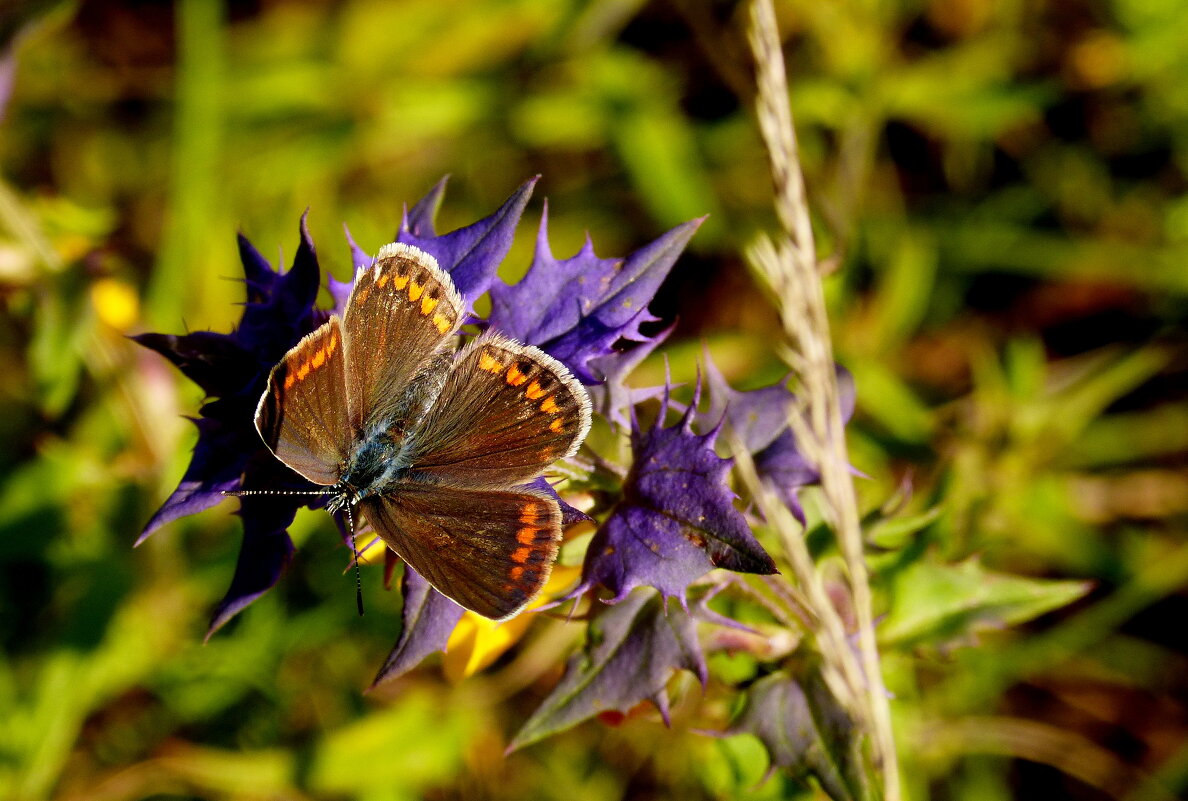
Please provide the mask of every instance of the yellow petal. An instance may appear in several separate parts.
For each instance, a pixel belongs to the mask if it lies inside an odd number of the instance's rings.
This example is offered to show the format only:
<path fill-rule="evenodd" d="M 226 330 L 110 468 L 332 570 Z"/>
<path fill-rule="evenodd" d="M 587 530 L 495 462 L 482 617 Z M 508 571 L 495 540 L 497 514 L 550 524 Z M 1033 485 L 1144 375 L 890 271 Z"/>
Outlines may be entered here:
<path fill-rule="evenodd" d="M 536 608 L 565 594 L 580 578 L 582 569 L 581 565 L 565 565 L 555 564 L 549 579 L 539 596 L 526 608 L 530 610 Z"/>
<path fill-rule="evenodd" d="M 541 593 L 517 616 L 507 621 L 495 622 L 469 611 L 464 614 L 449 638 L 443 663 L 446 676 L 451 682 L 457 682 L 489 666 L 521 638 L 532 621 L 532 611 L 554 600 L 570 588 L 580 577 L 582 567 L 557 565 Z"/>
<path fill-rule="evenodd" d="M 375 533 L 356 536 L 355 546 L 359 554 L 359 564 L 384 564 L 385 558 L 386 546 Z"/>
<path fill-rule="evenodd" d="M 457 682 L 489 666 L 521 638 L 531 622 L 531 616 L 523 614 L 504 622 L 496 622 L 467 611 L 454 629 L 448 642 L 443 663 L 446 676 L 450 681 Z"/>

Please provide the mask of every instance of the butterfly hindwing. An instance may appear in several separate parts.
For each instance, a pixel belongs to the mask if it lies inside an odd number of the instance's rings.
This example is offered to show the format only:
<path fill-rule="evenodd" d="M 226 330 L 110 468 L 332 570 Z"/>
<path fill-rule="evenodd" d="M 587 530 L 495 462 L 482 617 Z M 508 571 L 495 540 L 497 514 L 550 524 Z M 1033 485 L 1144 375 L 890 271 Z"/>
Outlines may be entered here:
<path fill-rule="evenodd" d="M 342 320 L 335 316 L 296 345 L 273 370 L 256 410 L 256 427 L 279 460 L 315 483 L 334 487 L 331 508 L 357 505 L 385 543 L 443 594 L 476 613 L 495 620 L 513 616 L 534 598 L 548 580 L 561 538 L 561 511 L 556 499 L 523 486 L 555 461 L 573 455 L 588 432 L 591 416 L 589 395 L 566 367 L 537 348 L 494 334 L 482 335 L 455 355 L 451 346 L 467 310 L 451 279 L 427 253 L 401 243 L 384 246 L 371 266 L 358 272 Z"/>
<path fill-rule="evenodd" d="M 496 335 L 486 335 L 469 344 L 457 356 L 431 409 L 415 429 L 406 455 L 413 476 L 427 481 L 465 487 L 506 487 L 530 481 L 555 460 L 573 455 L 589 430 L 591 414 L 588 393 L 561 363 L 536 348 Z"/>
<path fill-rule="evenodd" d="M 441 593 L 481 615 L 496 620 L 507 618 L 522 609 L 546 584 L 559 547 L 561 514 L 555 500 L 523 490 L 466 490 L 411 482 L 401 484 L 388 494 L 366 497 L 360 503 L 367 518 L 382 540 Z"/>
<path fill-rule="evenodd" d="M 391 419 L 406 396 L 410 383 L 429 365 L 447 340 L 456 333 L 464 318 L 464 305 L 448 274 L 441 270 L 434 258 L 420 250 L 400 243 L 393 243 L 382 248 L 371 266 L 358 272 L 345 312 L 344 327 L 347 337 L 347 386 L 350 403 L 350 419 L 356 431 L 363 431 L 379 420 Z"/>
<path fill-rule="evenodd" d="M 267 386 L 258 404 L 255 416 L 256 428 L 267 445 L 282 462 L 314 483 L 328 485 L 336 483 L 351 440 L 346 407 L 344 336 L 340 321 L 335 315 L 292 348 L 270 373 Z"/>

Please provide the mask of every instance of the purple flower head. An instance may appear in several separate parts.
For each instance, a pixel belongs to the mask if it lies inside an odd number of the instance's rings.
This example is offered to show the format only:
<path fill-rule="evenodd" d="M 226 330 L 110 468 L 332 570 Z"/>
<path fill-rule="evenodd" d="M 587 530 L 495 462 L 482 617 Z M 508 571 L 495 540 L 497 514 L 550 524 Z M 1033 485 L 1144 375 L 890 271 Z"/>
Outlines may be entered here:
<path fill-rule="evenodd" d="M 133 337 L 139 344 L 161 353 L 207 393 L 208 399 L 198 420 L 199 438 L 190 467 L 176 490 L 146 525 L 138 544 L 165 523 L 213 506 L 223 499 L 222 492 L 244 488 L 243 473 L 255 452 L 267 453 L 253 425 L 254 412 L 269 371 L 288 349 L 321 321 L 313 306 L 319 278 L 317 259 L 303 216 L 300 229 L 301 242 L 290 271 L 281 275 L 240 234 L 239 249 L 244 268 L 247 299 L 239 325 L 230 335 L 203 331 L 184 335 L 144 334 Z M 291 483 L 299 483 L 300 477 L 295 475 Z"/>
<path fill-rule="evenodd" d="M 802 487 L 819 483 L 821 474 L 801 453 L 791 429 L 786 426 L 770 444 L 755 453 L 755 464 L 760 477 L 771 482 L 777 493 L 799 521 L 803 524 L 806 520 L 799 498 L 799 491 Z M 848 422 L 852 416 L 855 408 L 855 386 L 852 374 L 840 365 L 836 368 L 843 422 Z"/>
<path fill-rule="evenodd" d="M 675 327 L 675 323 L 646 341 L 629 350 L 595 358 L 590 362 L 595 372 L 603 377 L 603 382 L 588 388 L 594 409 L 620 430 L 630 429 L 629 411 L 638 403 L 663 396 L 666 390 L 664 386 L 637 388 L 628 386 L 624 381 L 640 363 L 670 336 Z"/>
<path fill-rule="evenodd" d="M 667 610 L 667 600 L 650 591 L 640 590 L 624 598 L 622 603 L 603 609 L 591 624 L 584 651 L 570 658 L 563 678 L 515 736 L 508 750 L 518 749 L 603 712 L 612 711 L 626 712 L 641 701 L 651 700 L 668 724 L 669 710 L 666 683 L 675 670 L 684 669 L 693 672 L 704 686 L 707 680 L 707 668 L 697 637 L 693 618 L 683 610 Z"/>
<path fill-rule="evenodd" d="M 458 291 L 469 306 L 488 289 L 495 277 L 499 266 L 513 243 L 514 233 L 539 176 L 523 183 L 495 213 L 471 225 L 443 235 L 435 235 L 435 219 L 443 198 L 448 177 L 442 178 L 421 201 L 405 211 L 394 241 L 412 245 L 434 256 L 441 268 L 450 274 Z M 371 265 L 373 258 L 357 245 L 348 230 L 346 235 L 352 256 L 353 273 L 351 282 L 329 281 L 330 292 L 335 301 L 334 309 L 341 317 L 350 293 L 354 273 Z"/>
<path fill-rule="evenodd" d="M 673 264 L 703 220 L 699 219 L 678 226 L 624 259 L 603 259 L 596 256 L 589 238 L 576 255 L 561 261 L 552 255 L 547 236 L 547 209 L 542 215 L 533 261 L 525 277 L 515 285 L 496 283 L 490 290 L 492 304 L 489 325 L 516 339 L 537 346 L 565 364 L 586 385 L 602 382 L 610 365 L 596 361 L 615 354 L 614 345 L 620 340 L 656 345 L 656 340 L 641 333 L 640 326 L 658 320 L 647 311 L 650 303 Z"/>
<path fill-rule="evenodd" d="M 465 612 L 464 608 L 435 589 L 422 577 L 406 565 L 402 583 L 403 606 L 402 615 L 402 629 L 399 638 L 373 682 L 372 688 L 406 673 L 432 653 L 445 650 L 451 633 Z"/>
<path fill-rule="evenodd" d="M 289 272 L 275 271 L 241 234 L 238 242 L 248 296 L 240 323 L 232 333 L 196 332 L 184 335 L 143 334 L 133 338 L 140 344 L 161 353 L 206 391 L 208 398 L 195 422 L 200 435 L 191 461 L 179 485 L 145 527 L 137 544 L 172 520 L 209 508 L 223 500 L 223 493 L 242 489 L 305 490 L 314 488 L 305 479 L 280 464 L 265 447 L 253 424 L 255 409 L 272 366 L 304 335 L 321 323 L 322 314 L 313 309 L 320 277 L 316 254 L 303 215 L 300 230 L 301 242 Z M 299 501 L 290 496 L 253 496 L 241 498 L 240 512 L 244 525 L 244 538 L 231 587 L 215 611 L 210 628 L 211 633 L 273 585 L 291 557 L 294 548 L 286 530 L 298 507 L 316 495 Z"/>
<path fill-rule="evenodd" d="M 853 746 L 858 741 L 857 724 L 829 690 L 817 665 L 812 660 L 793 664 L 795 676 L 782 671 L 763 677 L 750 688 L 744 707 L 730 728 L 723 735 L 752 734 L 765 746 L 770 762 L 768 776 L 780 768 L 801 781 L 815 776 L 828 797 L 836 799 L 861 799 L 873 797 L 868 777 L 872 775 L 862 752 Z"/>
<path fill-rule="evenodd" d="M 584 565 L 582 581 L 575 595 L 600 583 L 614 593 L 611 603 L 621 602 L 637 586 L 653 586 L 665 597 L 677 597 L 684 606 L 687 585 L 716 566 L 739 572 L 768 574 L 776 572 L 774 563 L 751 533 L 745 518 L 733 505 L 734 496 L 726 482 L 732 461 L 718 457 L 713 448 L 718 429 L 699 436 L 691 427 L 700 392 L 700 381 L 693 402 L 677 424 L 668 428 L 663 425 L 670 401 L 666 390 L 654 427 L 643 432 L 633 417 L 632 433 L 633 465 L 623 487 L 622 498 L 591 541 Z"/>
<path fill-rule="evenodd" d="M 440 236 L 434 233 L 434 219 L 444 196 L 446 177 L 439 181 L 426 197 L 405 213 L 395 241 L 415 246 L 435 257 L 442 269 L 449 273 L 463 299 L 470 305 L 490 287 L 496 276 L 498 267 L 511 247 L 516 227 L 539 176 L 523 183 L 494 214 L 471 225 Z"/>
<path fill-rule="evenodd" d="M 707 410 L 698 416 L 707 425 L 715 425 L 724 420 L 751 453 L 759 452 L 772 443 L 782 431 L 788 427 L 788 415 L 795 395 L 786 388 L 787 377 L 770 386 L 750 391 L 737 391 L 731 388 L 706 349 L 704 355 L 706 381 L 709 392 L 710 403 Z"/>
<path fill-rule="evenodd" d="M 788 424 L 788 416 L 796 396 L 786 388 L 786 378 L 770 386 L 748 391 L 738 391 L 731 388 L 706 351 L 705 356 L 707 381 L 711 402 L 707 411 L 698 416 L 703 421 L 727 422 L 755 459 L 755 465 L 760 478 L 769 481 L 779 496 L 802 524 L 806 521 L 799 499 L 799 490 L 805 486 L 819 483 L 820 472 L 804 457 Z M 852 375 L 839 364 L 836 368 L 844 421 L 848 422 L 855 408 L 855 389 Z"/>

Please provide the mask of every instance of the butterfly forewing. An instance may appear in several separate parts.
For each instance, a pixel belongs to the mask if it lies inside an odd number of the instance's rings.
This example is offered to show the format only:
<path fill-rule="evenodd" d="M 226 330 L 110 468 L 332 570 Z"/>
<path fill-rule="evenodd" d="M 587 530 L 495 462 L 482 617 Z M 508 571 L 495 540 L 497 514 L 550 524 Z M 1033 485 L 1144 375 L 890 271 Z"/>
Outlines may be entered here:
<path fill-rule="evenodd" d="M 561 515 L 557 500 L 521 486 L 556 461 L 574 454 L 590 427 L 590 400 L 585 390 L 563 365 L 540 350 L 497 335 L 484 335 L 455 354 L 449 345 L 465 317 L 465 307 L 450 278 L 427 253 L 400 243 L 383 247 L 373 265 L 358 272 L 343 320 L 334 317 L 295 346 L 273 370 L 257 410 L 255 425 L 278 459 L 313 482 L 335 486 L 335 503 L 359 506 L 383 541 L 443 594 L 486 618 L 503 619 L 521 610 L 545 585 L 560 544 Z"/>
<path fill-rule="evenodd" d="M 351 422 L 357 432 L 392 416 L 406 398 L 406 390 L 415 377 L 430 364 L 447 339 L 455 334 L 463 319 L 464 307 L 451 279 L 428 254 L 406 245 L 395 243 L 381 249 L 373 265 L 357 274 L 345 315 L 344 326 L 347 337 L 347 382 Z"/>
<path fill-rule="evenodd" d="M 311 481 L 324 485 L 335 484 L 352 439 L 347 417 L 342 325 L 337 317 L 331 317 L 329 321 L 301 340 L 271 371 L 267 386 L 258 404 L 255 419 L 256 428 L 267 445 L 281 461 Z"/>
<path fill-rule="evenodd" d="M 413 483 L 399 485 L 392 493 L 364 498 L 360 504 L 379 537 L 441 593 L 483 616 L 498 620 L 514 615 L 539 592 L 548 579 L 560 542 L 560 511 L 554 500 L 530 492 L 467 490 Z"/>
<path fill-rule="evenodd" d="M 590 423 L 590 402 L 587 392 L 564 366 L 538 349 L 499 336 L 485 336 L 467 346 L 455 361 L 432 408 L 417 428 L 407 456 L 413 478 L 465 487 L 504 487 L 529 481 L 555 461 L 573 454 L 586 436 Z"/>

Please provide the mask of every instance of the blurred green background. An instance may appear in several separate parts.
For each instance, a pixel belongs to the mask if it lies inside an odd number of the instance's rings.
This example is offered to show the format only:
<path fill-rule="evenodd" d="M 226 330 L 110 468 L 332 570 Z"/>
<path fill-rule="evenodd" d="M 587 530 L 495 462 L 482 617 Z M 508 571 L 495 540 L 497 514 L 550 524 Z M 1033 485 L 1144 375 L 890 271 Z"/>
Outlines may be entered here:
<path fill-rule="evenodd" d="M 393 236 L 403 207 L 452 174 L 439 231 L 486 216 L 528 176 L 543 175 L 502 275 L 512 281 L 526 269 L 544 196 L 554 253 L 571 255 L 589 231 L 600 255 L 622 255 L 686 219 L 710 214 L 652 309 L 680 324 L 666 351 L 676 380 L 691 381 L 703 339 L 734 384 L 750 388 L 778 378 L 777 317 L 739 255 L 755 233 L 773 227 L 768 166 L 750 113 L 751 73 L 742 33 L 745 7 L 725 0 L 519 0 L 67 2 L 6 0 L 0 7 L 0 48 L 16 69 L 0 129 L 0 703 L 0 798 L 775 799 L 813 792 L 780 776 L 761 784 L 767 760 L 752 737 L 709 739 L 690 730 L 725 726 L 732 696 L 680 679 L 672 732 L 647 713 L 614 728 L 595 721 L 504 759 L 503 745 L 558 675 L 557 638 L 538 634 L 482 675 L 451 685 L 436 661 L 369 696 L 361 694 L 397 635 L 399 599 L 366 570 L 367 617 L 357 619 L 341 546 L 322 514 L 302 514 L 292 530 L 300 551 L 278 588 L 203 645 L 207 614 L 230 580 L 240 536 L 230 503 L 165 528 L 135 551 L 131 542 L 186 466 L 200 394 L 161 359 L 124 339 L 128 333 L 231 328 L 243 296 L 233 235 L 241 229 L 265 255 L 291 258 L 305 207 L 324 268 L 345 279 L 350 263 L 341 224 L 370 252 Z M 1134 798 L 1152 776 L 1172 795 L 1188 793 L 1188 132 L 1188 13 L 1179 0 L 837 2 L 778 2 L 804 164 L 823 254 L 838 356 L 857 376 L 858 414 L 849 431 L 864 510 L 874 510 L 910 481 L 908 509 L 929 524 L 873 530 L 879 614 L 887 615 L 885 662 L 909 798 Z M 1091 581 L 1085 599 L 1011 629 L 1019 607 L 969 599 L 1009 575 Z M 639 382 L 661 380 L 663 361 L 646 362 Z"/>

